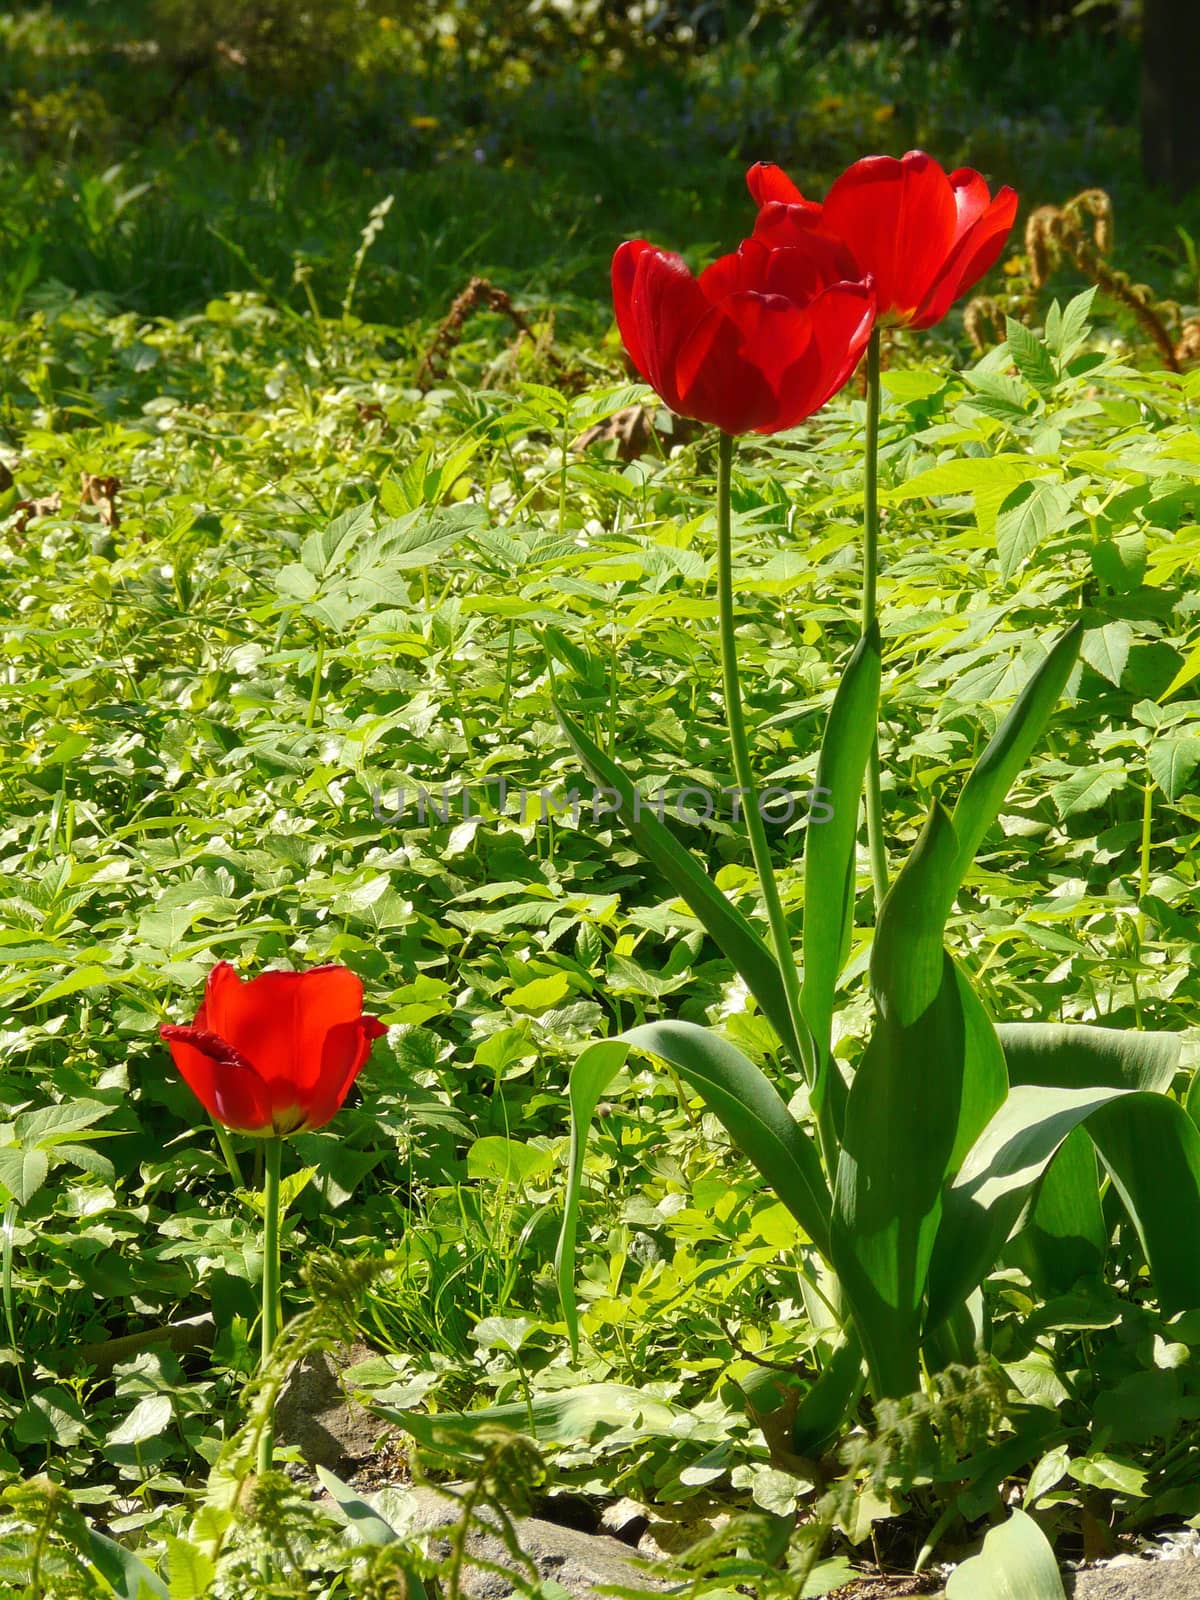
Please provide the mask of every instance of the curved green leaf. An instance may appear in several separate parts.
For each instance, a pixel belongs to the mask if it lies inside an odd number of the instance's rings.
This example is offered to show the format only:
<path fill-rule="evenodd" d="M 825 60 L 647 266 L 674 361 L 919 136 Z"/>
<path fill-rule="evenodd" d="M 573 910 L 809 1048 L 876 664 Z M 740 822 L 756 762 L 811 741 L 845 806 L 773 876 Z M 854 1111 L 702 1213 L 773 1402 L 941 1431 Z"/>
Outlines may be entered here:
<path fill-rule="evenodd" d="M 708 1108 L 720 1119 L 738 1150 L 751 1161 L 823 1255 L 829 1257 L 831 1198 L 816 1148 L 789 1111 L 786 1102 L 764 1073 L 733 1044 L 707 1029 L 689 1022 L 673 1021 L 636 1026 L 620 1037 L 627 1045 L 657 1055 L 671 1064 L 698 1092 Z"/>
<path fill-rule="evenodd" d="M 904 1395 L 916 1388 L 922 1307 L 928 1269 L 939 1231 L 945 1187 L 1004 1097 L 1007 1084 L 1002 1053 L 990 1021 L 966 979 L 943 950 L 941 983 L 934 998 L 912 1022 L 902 1022 L 898 1006 L 883 1008 L 850 1090 L 834 1197 L 833 1260 L 863 1343 L 878 1394 Z"/>
<path fill-rule="evenodd" d="M 560 1298 L 573 1355 L 578 1356 L 578 1313 L 574 1287 L 578 1210 L 588 1129 L 600 1099 L 627 1059 L 630 1045 L 618 1039 L 600 1041 L 585 1049 L 574 1062 L 569 1079 L 570 1134 L 567 1181 L 563 1218 L 555 1253 L 555 1265 Z"/>
<path fill-rule="evenodd" d="M 1033 1207 L 1010 1241 L 1004 1257 L 1022 1266 L 1041 1295 L 1051 1297 L 1068 1292 L 1080 1278 L 1102 1272 L 1109 1231 L 1104 1220 L 1095 1147 L 1084 1127 L 1072 1131 L 1054 1156 L 1038 1188 Z M 1010 1083 L 1076 1088 L 1103 1087 L 1166 1091 L 1174 1077 L 1182 1044 L 1178 1035 L 1140 1033 L 1072 1024 L 1019 1023 L 998 1025 L 997 1032 L 1005 1053 Z"/>
<path fill-rule="evenodd" d="M 946 1600 L 1065 1600 L 1065 1592 L 1051 1545 L 1033 1518 L 1020 1509 L 1013 1509 L 1007 1522 L 991 1529 L 985 1536 L 981 1552 L 957 1567 L 951 1575 L 946 1588 Z"/>
<path fill-rule="evenodd" d="M 811 1076 L 812 1042 L 796 1038 L 779 969 L 773 955 L 743 915 L 724 896 L 690 854 L 644 802 L 619 766 L 603 753 L 562 707 L 556 707 L 557 718 L 573 751 L 596 781 L 616 795 L 617 814 L 648 862 L 661 872 L 740 974 L 794 1062 Z"/>
<path fill-rule="evenodd" d="M 877 726 L 881 655 L 879 629 L 874 622 L 853 651 L 838 686 L 823 736 L 815 781 L 815 794 L 829 810 L 827 821 L 809 821 L 805 841 L 805 903 L 803 929 L 803 984 L 800 1008 L 813 1035 L 817 1059 L 813 1090 L 814 1107 L 827 1095 L 832 1096 L 835 1126 L 840 1133 L 844 1112 L 844 1083 L 830 1059 L 830 1040 L 836 981 L 848 954 L 855 893 L 855 860 L 859 805 L 866 766 Z"/>
<path fill-rule="evenodd" d="M 1029 1195 L 1070 1132 L 1085 1125 L 1138 1232 L 1164 1313 L 1200 1307 L 1200 1133 L 1178 1104 L 1159 1094 L 1119 1088 L 1059 1088 L 1018 1084 L 990 1121 L 946 1194 L 943 1216 L 929 1273 L 928 1327 L 933 1327 L 951 1313 L 993 1266 Z"/>
<path fill-rule="evenodd" d="M 953 814 L 954 830 L 959 842 L 958 880 L 955 890 L 963 880 L 986 833 L 996 817 L 1009 788 L 1024 765 L 1048 721 L 1074 667 L 1083 635 L 1083 622 L 1076 622 L 1059 638 L 1031 676 L 965 782 Z"/>
<path fill-rule="evenodd" d="M 735 1046 L 706 1029 L 688 1022 L 666 1022 L 636 1027 L 620 1037 L 592 1045 L 577 1058 L 569 1078 L 570 1130 L 567 1191 L 555 1259 L 559 1294 L 573 1352 L 578 1352 L 578 1314 L 574 1285 L 578 1213 L 587 1131 L 601 1096 L 623 1066 L 632 1047 L 666 1060 L 696 1089 L 708 1108 L 722 1121 L 735 1145 L 756 1167 L 826 1259 L 829 1255 L 831 1198 L 815 1147 L 787 1109 L 786 1102 L 758 1067 Z"/>
<path fill-rule="evenodd" d="M 1170 1087 L 1178 1065 L 1182 1041 L 1175 1033 L 1147 1033 L 1076 1024 L 1013 1023 L 997 1025 L 996 1031 L 1005 1055 L 1010 1083 L 1070 1088 L 1112 1087 L 1162 1092 Z"/>

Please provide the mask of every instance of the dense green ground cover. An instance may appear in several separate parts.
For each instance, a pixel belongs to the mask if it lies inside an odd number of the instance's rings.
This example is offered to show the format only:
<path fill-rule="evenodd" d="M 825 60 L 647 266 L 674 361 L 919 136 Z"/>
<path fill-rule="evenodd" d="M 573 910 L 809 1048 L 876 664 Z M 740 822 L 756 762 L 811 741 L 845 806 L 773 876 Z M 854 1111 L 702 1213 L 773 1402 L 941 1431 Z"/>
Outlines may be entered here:
<path fill-rule="evenodd" d="M 571 1365 L 551 1267 L 566 1146 L 565 1074 L 583 1044 L 648 1017 L 708 1018 L 776 1074 L 775 1040 L 694 920 L 591 797 L 552 712 L 557 693 L 649 791 L 730 785 L 712 597 L 711 440 L 670 434 L 628 464 L 577 436 L 635 398 L 608 330 L 605 258 L 626 228 L 702 250 L 747 231 L 744 163 L 773 154 L 816 182 L 865 148 L 920 142 L 1048 200 L 1109 177 L 1136 239 L 1129 260 L 1186 304 L 1196 292 L 1168 213 L 1132 184 L 1130 130 L 1103 115 L 1130 62 L 1080 46 L 1056 125 L 1034 62 L 1000 122 L 947 61 L 876 47 L 768 55 L 749 43 L 672 65 L 501 79 L 481 110 L 399 74 L 331 113 L 320 165 L 289 114 L 218 87 L 135 146 L 115 96 L 111 123 L 0 166 L 8 318 L 0 327 L 5 456 L 16 481 L 4 496 L 0 1036 L 5 1362 L 0 1390 L 8 1575 L 17 1592 L 103 1592 L 60 1553 L 73 1525 L 39 1473 L 111 1535 L 151 1553 L 186 1527 L 244 1413 L 260 1267 L 252 1142 L 239 1145 L 247 1190 L 236 1199 L 209 1125 L 170 1067 L 157 1024 L 190 1015 L 213 961 L 350 964 L 390 1030 L 337 1123 L 293 1141 L 285 1300 L 290 1315 L 318 1306 L 313 1335 L 356 1327 L 387 1359 L 358 1374 L 389 1405 L 428 1414 L 515 1403 L 538 1416 L 549 1484 L 606 1497 L 807 1513 L 825 1484 L 777 1449 L 757 1386 L 766 1360 L 811 1375 L 829 1329 L 797 1229 L 672 1077 L 642 1069 L 620 1082 L 591 1145 L 581 1247 L 582 1360 Z M 1194 1073 L 1200 645 L 1193 577 L 1200 550 L 1200 381 L 1127 357 L 1131 330 L 1082 299 L 964 367 L 964 342 L 896 340 L 885 379 L 883 462 L 884 783 L 890 845 L 908 847 L 935 791 L 951 793 L 1053 636 L 1081 605 L 1093 625 L 1067 696 L 958 900 L 950 937 L 998 1015 L 1183 1031 L 1182 1095 Z M 989 1282 L 1002 1394 L 969 1377 L 924 1433 L 848 1417 L 877 1447 L 849 1471 L 835 1516 L 844 1548 L 910 1566 L 934 1524 L 953 1553 L 1017 1480 L 1065 1555 L 1200 1509 L 1191 1441 L 1200 1404 L 1200 1321 L 1161 1316 L 1135 1238 L 1114 1210 L 1107 1258 L 1052 1295 L 1015 1258 Z M 863 405 L 852 387 L 803 431 L 742 452 L 734 481 L 741 652 L 764 782 L 811 783 L 823 714 L 856 631 Z M 218 1583 L 246 1593 L 255 1526 L 302 1551 L 278 1593 L 385 1592 L 302 1507 L 243 1510 Z M 475 316 L 435 387 L 417 383 L 435 322 L 472 270 L 488 272 L 526 307 L 535 335 L 515 346 L 502 315 Z M 67 10 L 5 19 L 13 55 L 43 98 L 88 19 Z M 728 894 L 756 915 L 751 865 L 729 814 L 679 830 Z M 218 1325 L 213 1352 L 150 1349 L 110 1366 L 86 1347 L 209 1311 Z M 643 1396 L 616 1433 L 547 1420 L 560 1391 L 602 1380 Z M 847 970 L 839 1059 L 854 1064 L 866 1033 L 866 920 Z M 801 830 L 774 835 L 790 913 L 802 918 Z M 73 78 L 104 104 L 127 59 Z M 356 269 L 368 209 L 390 192 L 397 201 Z M 376 175 L 360 171 L 366 112 L 382 153 Z M 39 1578 L 29 1530 L 54 1527 Z M 420 783 L 452 814 L 416 811 Z"/>

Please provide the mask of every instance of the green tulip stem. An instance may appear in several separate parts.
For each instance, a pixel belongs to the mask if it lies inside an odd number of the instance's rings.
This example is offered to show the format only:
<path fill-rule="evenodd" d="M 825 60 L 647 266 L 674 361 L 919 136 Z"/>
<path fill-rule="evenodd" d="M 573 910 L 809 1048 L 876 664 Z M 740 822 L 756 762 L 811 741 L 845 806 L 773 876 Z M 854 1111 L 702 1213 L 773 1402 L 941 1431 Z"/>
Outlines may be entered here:
<path fill-rule="evenodd" d="M 210 1116 L 218 1145 L 228 1170 L 236 1188 L 242 1189 L 244 1182 L 239 1162 L 227 1129 L 214 1117 Z"/>
<path fill-rule="evenodd" d="M 722 431 L 718 439 L 718 521 L 717 570 L 719 610 L 719 631 L 724 693 L 734 772 L 741 795 L 748 837 L 794 1030 L 802 1052 L 809 1037 L 800 1006 L 800 983 L 786 920 L 773 869 L 753 773 L 743 715 L 737 657 L 732 576 L 731 483 L 734 438 Z M 812 1082 L 816 1064 L 808 1060 L 798 1063 Z"/>
<path fill-rule="evenodd" d="M 871 333 L 867 354 L 867 372 L 864 510 L 864 552 L 862 602 L 862 628 L 864 635 L 876 619 L 876 588 L 878 557 L 878 514 L 877 481 L 880 398 L 880 332 L 877 325 Z M 865 784 L 865 803 L 868 847 L 877 919 L 889 886 L 886 847 L 884 838 L 878 737 L 876 733 L 868 759 Z"/>
<path fill-rule="evenodd" d="M 263 1256 L 261 1342 L 262 1363 L 265 1369 L 273 1350 L 279 1330 L 280 1313 L 280 1187 L 283 1141 L 280 1137 L 271 1137 L 265 1141 L 265 1164 L 263 1188 Z M 274 1430 L 272 1415 L 268 1414 L 259 1439 L 257 1468 L 260 1476 L 272 1469 Z"/>

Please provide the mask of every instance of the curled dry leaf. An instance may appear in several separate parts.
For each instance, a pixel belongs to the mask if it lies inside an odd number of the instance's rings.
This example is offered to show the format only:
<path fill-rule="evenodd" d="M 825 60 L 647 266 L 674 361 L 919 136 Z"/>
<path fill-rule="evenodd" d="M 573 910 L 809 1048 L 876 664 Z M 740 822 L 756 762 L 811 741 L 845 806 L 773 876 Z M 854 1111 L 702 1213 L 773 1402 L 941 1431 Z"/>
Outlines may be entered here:
<path fill-rule="evenodd" d="M 672 418 L 673 427 L 669 433 L 655 428 L 655 410 L 643 405 L 635 405 L 622 409 L 579 435 L 572 443 L 571 449 L 582 452 L 592 445 L 616 441 L 618 458 L 626 463 L 650 452 L 663 453 L 659 439 L 668 439 L 674 443 L 685 442 L 701 431 L 700 425 L 687 419 Z"/>
<path fill-rule="evenodd" d="M 27 499 L 19 501 L 13 509 L 16 516 L 15 531 L 20 534 L 25 531 L 30 521 L 46 516 L 56 515 L 62 510 L 62 495 L 56 491 L 45 497 Z"/>
<path fill-rule="evenodd" d="M 116 500 L 122 486 L 120 480 L 112 475 L 93 475 L 83 470 L 81 474 L 81 510 L 89 505 L 97 507 L 102 522 L 111 529 L 119 529 L 120 521 Z"/>

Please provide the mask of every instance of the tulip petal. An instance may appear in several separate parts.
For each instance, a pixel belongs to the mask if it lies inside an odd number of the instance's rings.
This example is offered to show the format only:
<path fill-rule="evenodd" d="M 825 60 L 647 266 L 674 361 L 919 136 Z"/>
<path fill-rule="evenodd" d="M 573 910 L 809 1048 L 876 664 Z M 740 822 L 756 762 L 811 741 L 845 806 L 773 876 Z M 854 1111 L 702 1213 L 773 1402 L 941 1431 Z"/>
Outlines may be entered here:
<path fill-rule="evenodd" d="M 943 317 L 955 300 L 972 288 L 993 265 L 1002 253 L 1015 220 L 1019 197 L 1010 187 L 1004 187 L 960 238 L 911 321 L 911 326 L 920 329 L 931 327 Z"/>
<path fill-rule="evenodd" d="M 788 205 L 801 207 L 819 214 L 821 210 L 820 203 L 807 201 L 794 183 L 776 163 L 761 161 L 751 166 L 746 175 L 747 185 L 752 197 L 760 207 L 772 202 L 781 202 Z"/>
<path fill-rule="evenodd" d="M 237 1131 L 255 1133 L 271 1126 L 272 1117 L 271 1097 L 266 1086 L 252 1065 L 226 1040 L 205 1028 L 164 1025 L 159 1034 L 169 1045 L 173 1060 L 181 1075 L 210 1114 L 223 1124 Z"/>
<path fill-rule="evenodd" d="M 330 1033 L 321 1075 L 312 1095 L 304 1125 L 306 1131 L 319 1128 L 329 1121 L 341 1108 L 351 1087 L 368 1057 L 373 1041 L 387 1033 L 387 1028 L 374 1017 L 364 1016 L 351 1024 L 341 1024 Z"/>
<path fill-rule="evenodd" d="M 772 249 L 796 248 L 805 252 L 820 268 L 823 278 L 822 287 L 834 282 L 861 279 L 862 273 L 845 241 L 832 232 L 824 225 L 820 208 L 809 209 L 769 201 L 760 211 L 756 219 L 753 237 Z"/>
<path fill-rule="evenodd" d="M 263 1080 L 294 1084 L 296 1100 L 303 1105 L 321 1075 L 327 1037 L 333 1027 L 359 1019 L 362 1008 L 362 984 L 355 974 L 340 965 L 325 965 L 298 972 L 271 970 L 245 982 L 224 962 L 210 973 L 205 1002 L 209 1026 L 251 1063 Z"/>
<path fill-rule="evenodd" d="M 767 275 L 771 251 L 765 244 L 753 237 L 742 242 L 737 251 L 718 258 L 702 271 L 697 281 L 708 305 L 717 305 L 731 294 L 762 289 Z"/>
<path fill-rule="evenodd" d="M 768 432 L 793 428 L 820 408 L 843 387 L 855 369 L 868 342 L 875 320 L 875 300 L 869 283 L 838 283 L 824 290 L 805 313 L 811 329 L 811 338 L 800 358 L 781 377 L 776 423 Z"/>
<path fill-rule="evenodd" d="M 700 324 L 679 353 L 677 376 L 685 412 L 734 434 L 750 431 L 772 432 L 778 428 L 778 392 L 786 370 L 800 360 L 812 334 L 804 311 L 782 297 L 742 291 L 728 297 Z"/>
<path fill-rule="evenodd" d="M 627 353 L 637 371 L 646 381 L 650 383 L 648 358 L 639 338 L 632 310 L 632 296 L 638 261 L 644 252 L 653 248 L 646 240 L 623 241 L 614 254 L 611 272 L 614 309 L 619 331 Z"/>
<path fill-rule="evenodd" d="M 954 195 L 956 210 L 956 243 L 987 210 L 991 202 L 991 196 L 986 182 L 980 173 L 970 168 L 959 168 L 948 175 Z"/>
<path fill-rule="evenodd" d="M 924 300 L 955 243 L 957 224 L 956 193 L 941 166 L 921 151 L 910 151 L 900 161 L 890 157 L 867 157 L 854 164 L 835 181 L 824 204 L 823 224 L 845 240 L 860 268 L 874 276 L 879 320 L 906 323 Z"/>
<path fill-rule="evenodd" d="M 676 359 L 679 349 L 707 311 L 708 301 L 680 256 L 648 246 L 637 253 L 634 275 L 629 288 L 626 314 L 630 332 L 625 348 L 638 351 L 646 366 L 638 368 L 671 409 L 680 411 L 680 398 L 675 379 Z"/>

